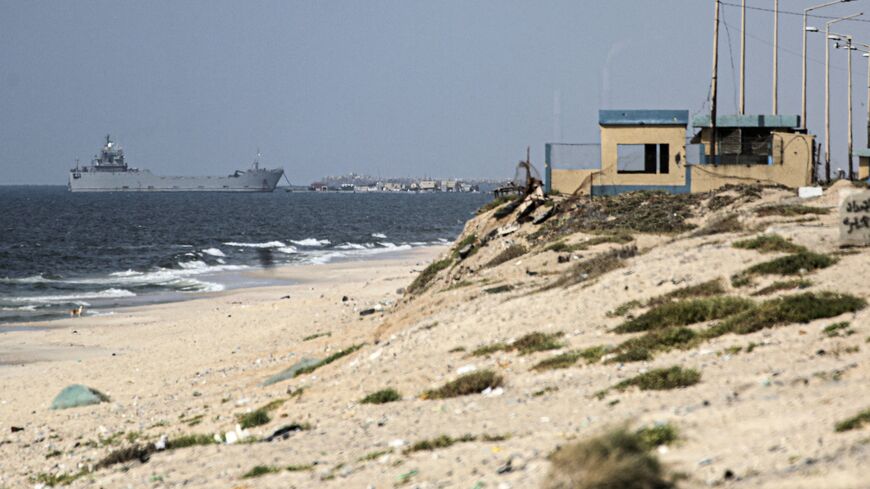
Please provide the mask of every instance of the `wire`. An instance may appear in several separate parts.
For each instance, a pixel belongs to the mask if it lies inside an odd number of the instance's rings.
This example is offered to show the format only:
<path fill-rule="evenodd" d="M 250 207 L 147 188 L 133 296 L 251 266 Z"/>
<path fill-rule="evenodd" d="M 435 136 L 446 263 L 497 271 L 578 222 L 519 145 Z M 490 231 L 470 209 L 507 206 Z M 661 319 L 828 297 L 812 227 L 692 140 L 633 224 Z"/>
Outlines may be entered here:
<path fill-rule="evenodd" d="M 779 51 L 799 57 L 803 57 L 803 53 L 783 47 L 781 45 L 777 47 Z M 758 36 L 753 35 L 751 32 L 747 31 L 746 35 L 753 39 L 769 46 L 773 46 L 773 44 Z M 824 61 L 813 57 L 807 56 L 807 60 L 820 65 L 824 65 Z M 835 65 L 830 63 L 830 69 L 844 72 L 848 70 L 843 67 Z M 730 26 L 733 28 L 739 30 L 736 26 Z M 728 25 L 724 20 L 720 21 Z"/>
<path fill-rule="evenodd" d="M 738 110 L 737 95 L 737 87 L 736 72 L 734 64 L 734 58 L 732 50 L 732 43 L 730 31 L 728 23 L 723 20 L 728 40 L 729 55 L 730 59 L 732 79 L 733 98 L 735 110 L 736 112 Z"/>
<path fill-rule="evenodd" d="M 777 12 L 774 9 L 761 7 L 754 7 L 747 4 L 746 8 L 751 10 L 762 11 L 772 13 Z M 835 20 L 839 17 L 817 15 L 807 13 L 807 18 L 813 18 Z M 778 10 L 779 14 L 792 15 L 803 17 L 804 13 L 802 12 L 787 11 L 783 10 Z M 843 21 L 855 22 L 870 23 L 870 20 L 853 18 L 851 19 L 843 19 Z M 720 5 L 742 8 L 742 5 L 721 1 L 720 0 Z"/>

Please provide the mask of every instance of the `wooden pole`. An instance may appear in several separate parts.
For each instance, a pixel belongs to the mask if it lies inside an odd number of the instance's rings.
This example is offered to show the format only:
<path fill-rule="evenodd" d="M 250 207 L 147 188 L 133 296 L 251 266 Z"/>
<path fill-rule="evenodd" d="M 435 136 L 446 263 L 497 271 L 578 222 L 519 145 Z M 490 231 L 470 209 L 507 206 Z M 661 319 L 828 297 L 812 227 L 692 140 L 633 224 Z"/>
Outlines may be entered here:
<path fill-rule="evenodd" d="M 719 23 L 720 1 L 714 0 L 715 5 L 714 16 L 713 49 L 712 77 L 711 84 L 711 140 L 710 153 L 713 164 L 717 163 L 716 157 L 717 153 L 716 143 L 717 137 L 717 87 L 718 65 L 718 43 Z"/>

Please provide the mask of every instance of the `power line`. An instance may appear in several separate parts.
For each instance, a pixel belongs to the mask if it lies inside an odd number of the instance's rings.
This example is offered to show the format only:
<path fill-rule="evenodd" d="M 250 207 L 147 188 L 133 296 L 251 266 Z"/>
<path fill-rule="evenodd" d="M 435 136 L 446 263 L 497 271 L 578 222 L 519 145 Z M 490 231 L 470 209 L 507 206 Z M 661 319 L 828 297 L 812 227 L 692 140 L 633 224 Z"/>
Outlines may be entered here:
<path fill-rule="evenodd" d="M 747 5 L 746 8 L 751 10 L 762 11 L 772 13 L 776 12 L 774 9 Z M 807 17 L 809 18 L 813 18 L 835 20 L 839 18 L 837 17 L 809 14 L 808 12 Z M 779 15 L 780 14 L 799 16 L 803 17 L 804 13 L 802 12 L 798 12 L 778 10 Z M 853 22 L 870 23 L 870 20 L 853 18 L 854 19 L 844 19 L 844 21 Z M 742 8 L 742 5 L 721 1 L 720 0 L 720 5 Z"/>
<path fill-rule="evenodd" d="M 734 60 L 732 48 L 732 42 L 730 33 L 729 24 L 724 21 L 724 15 L 723 17 L 723 25 L 724 23 L 728 41 L 729 55 L 731 67 L 732 81 L 732 92 L 733 92 L 735 111 L 738 107 L 736 88 L 737 87 L 736 72 L 734 64 Z"/>

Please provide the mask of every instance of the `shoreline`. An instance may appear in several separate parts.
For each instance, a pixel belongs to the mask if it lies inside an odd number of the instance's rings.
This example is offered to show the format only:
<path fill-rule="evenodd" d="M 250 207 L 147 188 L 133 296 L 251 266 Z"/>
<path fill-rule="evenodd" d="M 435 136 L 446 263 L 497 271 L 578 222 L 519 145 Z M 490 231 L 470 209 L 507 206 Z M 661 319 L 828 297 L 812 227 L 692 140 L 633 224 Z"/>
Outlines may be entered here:
<path fill-rule="evenodd" d="M 162 291 L 130 298 L 128 303 L 115 306 L 98 306 L 87 309 L 98 310 L 99 314 L 91 315 L 86 314 L 83 318 L 70 318 L 63 315 L 30 321 L 14 321 L 6 323 L 0 322 L 0 335 L 11 332 L 28 330 L 33 331 L 48 329 L 55 323 L 69 319 L 76 320 L 108 317 L 143 308 L 158 307 L 162 305 L 187 302 L 219 297 L 248 290 L 293 285 L 299 280 L 308 280 L 308 273 L 296 274 L 296 269 L 312 270 L 333 265 L 373 262 L 387 260 L 399 260 L 422 253 L 431 248 L 439 250 L 448 248 L 452 243 L 445 243 L 399 249 L 391 249 L 378 253 L 337 257 L 327 263 L 285 263 L 272 266 L 220 272 L 216 272 L 213 276 L 203 275 L 205 279 L 217 277 L 225 278 L 236 277 L 226 283 L 220 282 L 225 288 L 219 291 L 186 293 L 175 291 Z M 245 279 L 255 279 L 256 283 L 245 283 L 238 285 Z"/>

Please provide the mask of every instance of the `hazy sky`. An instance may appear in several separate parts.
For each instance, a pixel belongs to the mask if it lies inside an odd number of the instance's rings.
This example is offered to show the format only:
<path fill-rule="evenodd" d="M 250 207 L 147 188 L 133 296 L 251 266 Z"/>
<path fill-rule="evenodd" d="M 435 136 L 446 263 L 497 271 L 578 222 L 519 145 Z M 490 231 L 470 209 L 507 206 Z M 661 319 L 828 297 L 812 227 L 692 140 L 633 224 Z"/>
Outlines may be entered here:
<path fill-rule="evenodd" d="M 109 132 L 126 150 L 130 164 L 162 174 L 222 174 L 248 166 L 260 147 L 264 166 L 283 166 L 293 183 L 307 183 L 323 175 L 351 172 L 404 176 L 509 177 L 530 144 L 534 163 L 542 166 L 544 142 L 554 140 L 554 93 L 560 93 L 562 140 L 569 142 L 598 142 L 598 108 L 656 108 L 705 110 L 710 80 L 713 0 L 480 1 L 137 1 L 0 1 L 0 184 L 35 183 L 63 184 L 76 157 L 87 163 Z M 747 32 L 747 113 L 771 112 L 772 13 L 750 11 Z M 783 14 L 780 18 L 780 113 L 800 113 L 801 17 Z M 740 9 L 724 5 L 720 59 L 720 113 L 736 112 L 735 68 L 739 66 Z M 834 168 L 844 163 L 846 152 L 846 50 L 832 50 L 832 116 Z M 810 34 L 809 128 L 823 140 L 823 40 L 821 34 Z M 866 58 L 853 57 L 855 147 L 866 145 Z M 866 9 L 870 21 L 870 0 L 860 0 L 817 12 L 826 15 L 842 15 Z M 870 43 L 870 23 L 843 23 L 837 28 Z M 781 0 L 782 10 L 799 11 L 819 0 Z M 773 0 L 748 0 L 750 6 L 771 7 Z"/>

